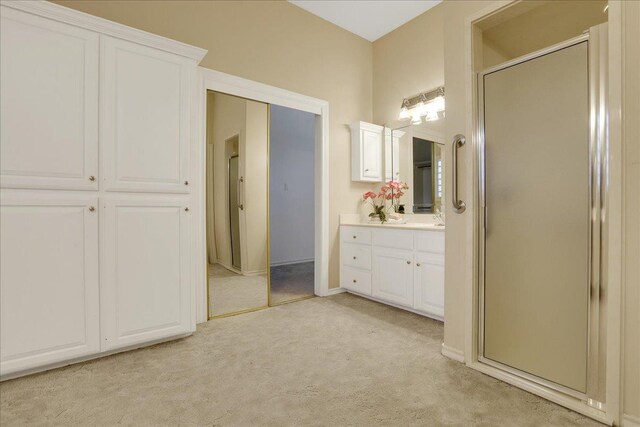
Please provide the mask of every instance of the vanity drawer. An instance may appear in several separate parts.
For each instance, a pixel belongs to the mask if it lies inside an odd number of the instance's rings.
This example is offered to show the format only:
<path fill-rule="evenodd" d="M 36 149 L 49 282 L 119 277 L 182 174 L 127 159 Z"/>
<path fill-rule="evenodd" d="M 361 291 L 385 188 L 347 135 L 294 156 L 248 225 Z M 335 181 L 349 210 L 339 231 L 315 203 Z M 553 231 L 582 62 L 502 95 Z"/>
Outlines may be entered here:
<path fill-rule="evenodd" d="M 410 230 L 386 229 L 388 230 L 376 229 L 372 231 L 372 242 L 374 246 L 378 246 L 388 248 L 402 249 L 413 250 L 414 244 L 414 231 Z"/>
<path fill-rule="evenodd" d="M 367 245 L 371 244 L 371 232 L 369 229 L 362 227 L 357 227 L 341 226 L 341 240 L 346 243 L 352 243 L 365 244 Z"/>
<path fill-rule="evenodd" d="M 341 266 L 340 285 L 343 288 L 366 295 L 371 295 L 371 274 L 372 273 L 343 265 Z"/>
<path fill-rule="evenodd" d="M 371 246 L 359 244 L 348 243 L 344 243 L 341 248 L 341 264 L 353 267 L 369 270 L 371 269 Z"/>
<path fill-rule="evenodd" d="M 445 233 L 440 231 L 420 231 L 415 233 L 415 244 L 416 250 L 422 252 L 426 252 L 438 254 L 444 254 L 445 248 Z"/>

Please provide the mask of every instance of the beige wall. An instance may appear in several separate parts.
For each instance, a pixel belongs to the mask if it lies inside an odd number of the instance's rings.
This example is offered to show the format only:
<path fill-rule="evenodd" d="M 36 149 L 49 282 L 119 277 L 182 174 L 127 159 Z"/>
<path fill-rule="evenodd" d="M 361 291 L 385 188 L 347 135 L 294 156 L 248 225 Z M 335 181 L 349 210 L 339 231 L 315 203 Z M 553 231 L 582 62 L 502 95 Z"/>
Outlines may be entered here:
<path fill-rule="evenodd" d="M 202 62 L 202 66 L 330 101 L 330 201 L 329 205 L 330 225 L 330 287 L 337 287 L 339 283 L 338 230 L 339 212 L 356 212 L 361 194 L 369 188 L 367 184 L 351 183 L 350 161 L 334 161 L 350 158 L 350 137 L 348 124 L 358 120 L 372 121 L 372 44 L 285 1 L 88 1 L 61 0 L 56 3 L 127 25 L 207 49 L 208 53 Z"/>
<path fill-rule="evenodd" d="M 402 100 L 406 97 L 444 85 L 443 3 L 435 7 L 374 42 L 373 47 L 373 117 L 374 123 L 382 125 L 397 120 Z"/>
<path fill-rule="evenodd" d="M 635 418 L 640 423 L 640 262 L 640 170 L 640 109 L 640 49 L 638 43 L 640 39 L 640 2 L 624 2 L 623 40 L 625 56 L 625 64 L 623 86 L 623 120 L 624 124 L 623 137 L 624 208 L 625 214 L 623 227 L 624 241 L 623 247 L 625 264 L 623 280 L 624 284 L 623 298 L 624 308 L 623 330 L 624 336 L 623 369 L 624 375 L 623 386 L 624 392 L 623 407 L 624 413 Z"/>

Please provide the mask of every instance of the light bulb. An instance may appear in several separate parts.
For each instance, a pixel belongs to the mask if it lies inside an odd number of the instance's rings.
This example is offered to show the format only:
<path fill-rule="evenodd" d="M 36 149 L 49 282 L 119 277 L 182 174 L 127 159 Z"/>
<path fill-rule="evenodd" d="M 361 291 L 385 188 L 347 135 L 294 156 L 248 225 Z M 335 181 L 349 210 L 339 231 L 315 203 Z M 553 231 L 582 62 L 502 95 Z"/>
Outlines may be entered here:
<path fill-rule="evenodd" d="M 422 120 L 420 114 L 416 114 L 412 116 L 411 123 L 413 125 L 418 125 L 422 123 Z"/>
<path fill-rule="evenodd" d="M 402 107 L 402 108 L 399 115 L 399 120 L 407 120 L 411 118 L 411 114 L 410 116 L 408 109 L 406 107 Z"/>
<path fill-rule="evenodd" d="M 429 111 L 426 116 L 425 119 L 425 121 L 434 121 L 439 119 L 438 113 L 434 111 Z"/>
<path fill-rule="evenodd" d="M 437 96 L 432 102 L 433 109 L 436 111 L 443 111 L 445 108 L 445 100 L 443 96 Z"/>

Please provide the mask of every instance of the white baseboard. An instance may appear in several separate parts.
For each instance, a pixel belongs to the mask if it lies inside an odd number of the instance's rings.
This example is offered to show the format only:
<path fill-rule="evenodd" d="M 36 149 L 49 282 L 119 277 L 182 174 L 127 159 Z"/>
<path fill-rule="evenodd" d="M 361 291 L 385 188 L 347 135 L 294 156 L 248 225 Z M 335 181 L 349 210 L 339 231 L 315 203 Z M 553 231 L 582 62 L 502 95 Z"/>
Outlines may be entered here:
<path fill-rule="evenodd" d="M 442 343 L 441 354 L 446 357 L 453 360 L 457 361 L 464 364 L 465 360 L 464 353 L 461 351 L 445 345 L 446 344 Z"/>
<path fill-rule="evenodd" d="M 624 414 L 622 419 L 621 426 L 624 427 L 640 427 L 640 417 Z"/>
<path fill-rule="evenodd" d="M 336 288 L 329 288 L 326 296 L 336 295 L 337 294 L 346 292 L 346 289 L 338 287 Z"/>
<path fill-rule="evenodd" d="M 286 265 L 292 265 L 305 263 L 314 262 L 316 258 L 312 258 L 308 259 L 305 259 L 288 261 L 274 262 L 271 263 L 271 267 L 276 267 Z"/>

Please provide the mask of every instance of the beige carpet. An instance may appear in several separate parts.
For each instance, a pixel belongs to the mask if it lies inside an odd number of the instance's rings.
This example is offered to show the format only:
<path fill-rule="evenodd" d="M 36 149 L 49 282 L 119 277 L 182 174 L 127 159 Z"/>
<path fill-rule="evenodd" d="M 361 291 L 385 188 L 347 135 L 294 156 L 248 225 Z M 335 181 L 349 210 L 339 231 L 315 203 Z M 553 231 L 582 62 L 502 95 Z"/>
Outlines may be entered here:
<path fill-rule="evenodd" d="M 218 264 L 209 266 L 209 276 L 208 280 L 209 292 L 209 312 L 210 316 L 215 316 L 227 314 L 258 307 L 265 307 L 268 303 L 268 284 L 266 274 L 253 276 L 246 276 L 230 271 Z"/>
<path fill-rule="evenodd" d="M 343 294 L 328 298 L 315 298 L 238 316 L 214 320 L 200 326 L 192 337 L 0 384 L 0 423 L 3 427 L 32 425 L 87 426 L 99 425 L 174 426 L 410 426 L 590 426 L 599 424 L 568 410 L 467 368 L 439 355 L 443 327 L 441 323 L 350 295 Z"/>

